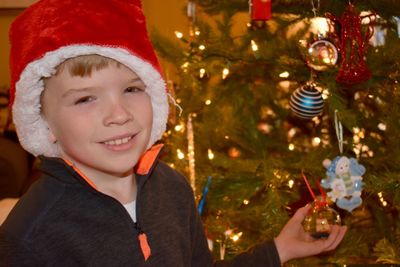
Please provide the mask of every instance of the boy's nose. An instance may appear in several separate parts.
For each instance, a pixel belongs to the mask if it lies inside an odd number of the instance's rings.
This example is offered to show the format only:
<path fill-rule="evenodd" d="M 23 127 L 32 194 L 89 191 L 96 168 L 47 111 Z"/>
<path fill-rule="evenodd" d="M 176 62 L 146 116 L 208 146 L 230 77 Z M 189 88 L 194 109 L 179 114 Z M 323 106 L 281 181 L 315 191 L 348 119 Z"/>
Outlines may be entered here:
<path fill-rule="evenodd" d="M 121 125 L 126 123 L 134 119 L 134 118 L 131 112 L 121 103 L 113 103 L 104 118 L 104 123 L 106 126 L 110 126 L 114 124 L 117 125 Z"/>

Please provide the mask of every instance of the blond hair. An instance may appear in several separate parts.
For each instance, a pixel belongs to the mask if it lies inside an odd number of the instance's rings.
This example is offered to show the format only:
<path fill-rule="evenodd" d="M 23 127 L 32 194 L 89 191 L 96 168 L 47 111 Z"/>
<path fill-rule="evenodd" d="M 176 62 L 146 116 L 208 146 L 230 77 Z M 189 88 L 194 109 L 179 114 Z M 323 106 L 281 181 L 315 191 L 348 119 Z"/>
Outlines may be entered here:
<path fill-rule="evenodd" d="M 111 63 L 115 63 L 119 67 L 121 63 L 113 59 L 95 54 L 91 54 L 89 55 L 85 55 L 79 56 L 72 58 L 66 60 L 56 67 L 56 73 L 53 75 L 56 76 L 60 73 L 66 69 L 68 70 L 71 76 L 90 77 L 93 70 L 98 71 L 106 67 Z"/>

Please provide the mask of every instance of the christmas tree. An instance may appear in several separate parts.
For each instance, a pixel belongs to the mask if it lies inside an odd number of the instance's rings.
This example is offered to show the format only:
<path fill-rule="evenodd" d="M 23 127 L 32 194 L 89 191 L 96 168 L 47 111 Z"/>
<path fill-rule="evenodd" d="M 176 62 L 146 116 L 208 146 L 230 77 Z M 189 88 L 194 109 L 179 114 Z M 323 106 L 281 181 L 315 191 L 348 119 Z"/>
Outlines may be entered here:
<path fill-rule="evenodd" d="M 399 24 L 400 2 L 395 0 L 368 1 L 288 0 L 274 0 L 270 11 L 270 1 L 244 0 L 214 1 L 196 0 L 188 2 L 187 12 L 191 25 L 188 36 L 176 31 L 176 42 L 153 31 L 152 38 L 159 55 L 169 64 L 166 68 L 169 92 L 178 103 L 172 105 L 168 131 L 165 135 L 166 153 L 164 160 L 189 178 L 195 192 L 203 222 L 217 258 L 227 258 L 263 240 L 275 237 L 295 210 L 313 200 L 311 189 L 316 194 L 328 194 L 327 201 L 340 215 L 349 230 L 340 247 L 332 253 L 290 262 L 286 266 L 311 266 L 387 264 L 400 264 L 400 146 L 397 139 L 400 135 L 400 28 Z M 357 170 L 348 171 L 346 177 L 338 173 L 336 156 L 347 157 Z M 341 179 L 345 180 L 343 188 L 336 184 Z M 310 189 L 305 184 L 304 177 L 310 182 Z"/>

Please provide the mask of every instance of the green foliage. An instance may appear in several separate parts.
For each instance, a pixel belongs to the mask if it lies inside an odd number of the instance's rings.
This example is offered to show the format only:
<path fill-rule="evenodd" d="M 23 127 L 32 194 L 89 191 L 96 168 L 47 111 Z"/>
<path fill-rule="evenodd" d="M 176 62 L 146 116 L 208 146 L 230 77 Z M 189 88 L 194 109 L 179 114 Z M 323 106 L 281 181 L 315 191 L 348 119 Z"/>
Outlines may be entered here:
<path fill-rule="evenodd" d="M 187 154 L 187 127 L 182 131 L 174 131 L 175 124 L 186 125 L 188 115 L 193 113 L 196 171 L 196 192 L 199 197 L 209 175 L 213 177 L 202 218 L 210 237 L 214 240 L 215 256 L 219 258 L 219 245 L 226 241 L 228 258 L 236 253 L 247 249 L 256 243 L 276 236 L 294 210 L 312 200 L 300 174 L 303 169 L 315 189 L 317 180 L 325 177 L 325 168 L 321 165 L 324 158 L 332 159 L 339 154 L 338 143 L 333 121 L 335 109 L 344 129 L 344 154 L 358 158 L 367 170 L 364 176 L 363 205 L 351 213 L 341 212 L 343 220 L 349 228 L 346 238 L 336 251 L 325 255 L 289 262 L 286 266 L 334 266 L 339 265 L 358 266 L 377 263 L 399 264 L 400 230 L 400 146 L 397 141 L 400 134 L 400 39 L 392 16 L 400 16 L 400 2 L 396 0 L 369 1 L 355 1 L 359 10 L 373 10 L 379 14 L 387 31 L 385 46 L 370 47 L 366 58 L 368 67 L 373 75 L 369 81 L 351 86 L 338 85 L 335 80 L 340 65 L 323 72 L 311 73 L 304 61 L 303 53 L 299 47 L 300 38 L 312 43 L 307 23 L 301 24 L 304 18 L 313 17 L 309 0 L 273 0 L 273 20 L 263 29 L 250 30 L 240 35 L 233 31 L 235 13 L 248 11 L 247 0 L 196 0 L 201 15 L 193 27 L 201 33 L 197 36 L 185 37 L 175 42 L 154 32 L 152 38 L 159 55 L 176 67 L 175 92 L 184 111 L 182 116 L 169 125 L 170 133 L 166 136 L 167 150 L 165 161 L 174 164 L 175 168 L 188 175 L 189 171 L 187 161 L 176 159 L 176 148 Z M 308 121 L 297 118 L 290 112 L 288 102 L 293 91 L 312 77 L 323 88 L 329 91 L 323 115 L 317 120 Z M 321 0 L 319 14 L 328 12 L 339 18 L 348 4 L 347 0 Z M 238 242 L 227 239 L 224 232 L 230 228 L 236 233 L 242 232 L 242 236 Z M 293 30 L 294 24 L 302 26 L 290 37 L 287 32 Z M 225 68 L 229 69 L 229 75 L 223 80 L 221 71 Z M 258 51 L 251 51 L 252 40 L 258 45 Z M 214 154 L 214 159 L 209 160 L 207 156 L 210 148 Z M 286 70 L 290 77 L 284 78 L 278 76 Z M 205 69 L 205 77 L 200 77 L 200 69 Z M 320 137 L 321 143 L 315 143 L 314 137 Z M 205 45 L 206 49 L 199 49 L 200 44 Z M 293 151 L 287 148 L 293 144 Z"/>

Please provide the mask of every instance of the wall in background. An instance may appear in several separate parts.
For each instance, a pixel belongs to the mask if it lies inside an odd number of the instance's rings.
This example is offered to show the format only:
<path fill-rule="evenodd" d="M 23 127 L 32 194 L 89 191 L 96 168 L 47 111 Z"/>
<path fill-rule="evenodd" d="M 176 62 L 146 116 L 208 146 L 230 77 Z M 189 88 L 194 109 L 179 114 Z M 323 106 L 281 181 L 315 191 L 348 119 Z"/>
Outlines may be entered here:
<path fill-rule="evenodd" d="M 147 18 L 148 29 L 151 31 L 155 29 L 165 36 L 172 38 L 175 38 L 174 33 L 175 30 L 186 32 L 188 31 L 188 21 L 184 11 L 187 0 L 166 0 L 162 1 L 158 0 L 142 0 L 144 12 Z M 8 30 L 11 23 L 17 15 L 21 13 L 23 9 L 19 8 L 10 8 L 13 7 L 22 7 L 37 1 L 31 0 L 0 0 L 0 88 L 4 86 L 8 87 L 10 83 L 9 65 L 8 64 L 9 53 Z"/>

